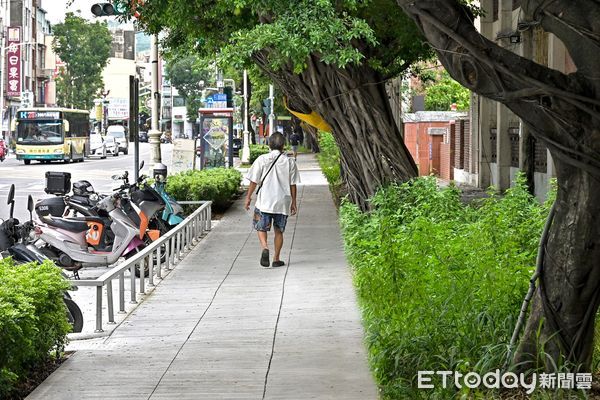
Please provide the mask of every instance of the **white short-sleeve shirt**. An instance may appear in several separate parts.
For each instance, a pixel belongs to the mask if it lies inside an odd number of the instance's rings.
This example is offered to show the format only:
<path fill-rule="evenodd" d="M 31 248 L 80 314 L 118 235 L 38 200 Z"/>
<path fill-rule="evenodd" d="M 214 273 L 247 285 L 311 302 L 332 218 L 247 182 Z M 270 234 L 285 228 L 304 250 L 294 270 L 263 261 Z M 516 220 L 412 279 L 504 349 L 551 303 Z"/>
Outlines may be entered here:
<path fill-rule="evenodd" d="M 255 205 L 261 212 L 279 214 L 289 215 L 292 200 L 290 186 L 300 183 L 300 177 L 295 160 L 282 153 L 275 165 L 267 175 L 266 175 L 271 165 L 281 152 L 273 149 L 270 153 L 259 156 L 254 162 L 246 176 L 247 179 L 260 185 L 263 181 L 263 185 L 259 192 Z"/>

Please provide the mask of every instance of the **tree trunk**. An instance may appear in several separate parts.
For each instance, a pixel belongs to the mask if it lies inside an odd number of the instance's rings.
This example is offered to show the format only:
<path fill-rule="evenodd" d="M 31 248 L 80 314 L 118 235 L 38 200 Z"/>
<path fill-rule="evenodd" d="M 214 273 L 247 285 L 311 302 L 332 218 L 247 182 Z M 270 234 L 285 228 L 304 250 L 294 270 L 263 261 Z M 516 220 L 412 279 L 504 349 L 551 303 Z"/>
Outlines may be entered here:
<path fill-rule="evenodd" d="M 331 126 L 333 135 L 340 149 L 342 178 L 348 190 L 350 200 L 366 211 L 369 207 L 368 199 L 382 186 L 391 182 L 405 181 L 417 176 L 417 168 L 395 123 L 385 88 L 384 79 L 378 72 L 366 65 L 350 65 L 343 69 L 320 62 L 315 55 L 307 59 L 307 69 L 300 75 L 293 73 L 293 67 L 279 72 L 271 71 L 266 57 L 257 56 L 256 62 L 268 75 L 272 77 L 287 96 L 290 108 L 296 111 L 307 113 L 314 110 Z"/>
<path fill-rule="evenodd" d="M 600 236 L 600 181 L 586 172 L 565 164 L 559 159 L 555 159 L 557 169 L 558 191 L 555 208 L 555 214 L 545 249 L 543 269 L 522 340 L 514 360 L 515 364 L 522 370 L 541 366 L 545 370 L 554 370 L 553 362 L 560 366 L 561 357 L 585 372 L 590 370 L 594 346 L 594 322 L 600 299 L 600 246 L 597 241 Z"/>
<path fill-rule="evenodd" d="M 542 141 L 550 150 L 555 162 L 559 188 L 553 223 L 546 244 L 539 284 L 521 343 L 514 360 L 520 370 L 538 366 L 555 369 L 549 358 L 558 363 L 563 359 L 568 362 L 568 370 L 590 370 L 594 338 L 594 322 L 599 301 L 600 259 L 600 84 L 597 78 L 598 48 L 600 5 L 597 1 L 557 1 L 525 0 L 521 3 L 521 19 L 534 22 L 546 31 L 555 34 L 565 45 L 577 69 L 576 73 L 566 74 L 517 55 L 482 36 L 473 26 L 473 16 L 459 0 L 396 0 L 404 11 L 412 17 L 436 50 L 441 61 L 454 79 L 473 91 L 504 104 L 522 119 L 536 139 Z"/>
<path fill-rule="evenodd" d="M 247 119 L 247 123 L 250 141 L 251 144 L 256 144 L 256 133 L 252 125 L 251 115 L 249 105 L 251 101 L 252 95 L 252 89 L 253 85 L 249 77 L 248 76 L 247 85 L 248 91 L 246 100 L 248 105 L 248 112 L 246 117 Z"/>

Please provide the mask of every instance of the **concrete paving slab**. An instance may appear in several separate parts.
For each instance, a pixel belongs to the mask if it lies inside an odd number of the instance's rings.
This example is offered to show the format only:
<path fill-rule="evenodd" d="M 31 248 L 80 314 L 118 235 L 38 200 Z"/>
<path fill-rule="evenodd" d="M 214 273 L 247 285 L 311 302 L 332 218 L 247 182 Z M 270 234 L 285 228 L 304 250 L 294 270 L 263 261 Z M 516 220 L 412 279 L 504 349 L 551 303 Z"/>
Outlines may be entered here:
<path fill-rule="evenodd" d="M 368 368 L 363 341 L 364 334 L 352 284 L 352 275 L 345 260 L 335 211 L 328 188 L 313 155 L 300 155 L 298 160 L 303 183 L 299 188 L 299 216 L 289 218 L 281 257 L 287 266 L 266 269 L 259 266 L 260 248 L 250 223 L 251 215 L 243 210 L 241 199 L 229 210 L 219 223 L 107 338 L 76 344 L 77 352 L 29 396 L 30 400 L 109 399 L 145 400 L 254 399 L 377 399 L 377 391 Z"/>

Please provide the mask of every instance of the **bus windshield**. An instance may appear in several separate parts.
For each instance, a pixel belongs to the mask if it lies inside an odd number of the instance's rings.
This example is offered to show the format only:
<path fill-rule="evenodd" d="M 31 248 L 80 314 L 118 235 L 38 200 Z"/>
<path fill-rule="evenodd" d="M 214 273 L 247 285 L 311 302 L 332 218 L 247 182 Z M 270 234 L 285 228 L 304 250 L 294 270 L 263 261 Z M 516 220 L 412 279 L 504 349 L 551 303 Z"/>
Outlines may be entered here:
<path fill-rule="evenodd" d="M 18 125 L 17 130 L 17 144 L 59 144 L 63 143 L 62 125 L 62 121 L 58 120 L 54 120 L 42 121 L 38 120 L 34 121 L 21 120 Z"/>

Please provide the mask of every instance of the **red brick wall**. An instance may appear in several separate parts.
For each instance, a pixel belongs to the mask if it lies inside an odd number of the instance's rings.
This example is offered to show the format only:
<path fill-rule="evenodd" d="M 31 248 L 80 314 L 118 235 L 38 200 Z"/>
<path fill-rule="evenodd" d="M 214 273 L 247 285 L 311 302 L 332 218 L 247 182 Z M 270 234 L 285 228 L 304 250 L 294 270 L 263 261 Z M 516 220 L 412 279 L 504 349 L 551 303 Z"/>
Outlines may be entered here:
<path fill-rule="evenodd" d="M 417 131 L 418 125 L 414 123 L 404 123 L 404 141 L 414 161 L 418 164 L 417 153 Z"/>
<path fill-rule="evenodd" d="M 448 133 L 444 136 L 444 140 L 440 145 L 440 172 L 439 176 L 443 179 L 448 180 L 453 180 L 454 178 L 455 153 L 456 131 L 456 124 L 452 122 L 449 125 Z"/>
<path fill-rule="evenodd" d="M 408 122 L 404 124 L 404 137 L 405 143 L 410 153 L 418 166 L 420 176 L 426 176 L 432 174 L 439 176 L 444 175 L 444 179 L 452 179 L 450 173 L 453 177 L 454 153 L 453 148 L 450 148 L 450 143 L 444 144 L 444 139 L 446 135 L 432 135 L 428 134 L 428 128 L 445 128 L 449 131 L 449 122 Z M 448 132 L 448 140 L 451 140 Z"/>
<path fill-rule="evenodd" d="M 474 172 L 470 170 L 471 168 L 472 155 L 471 146 L 471 140 L 470 121 L 467 119 L 463 120 L 460 120 L 460 125 L 462 132 L 463 141 L 464 163 L 464 170 L 467 172 Z"/>

